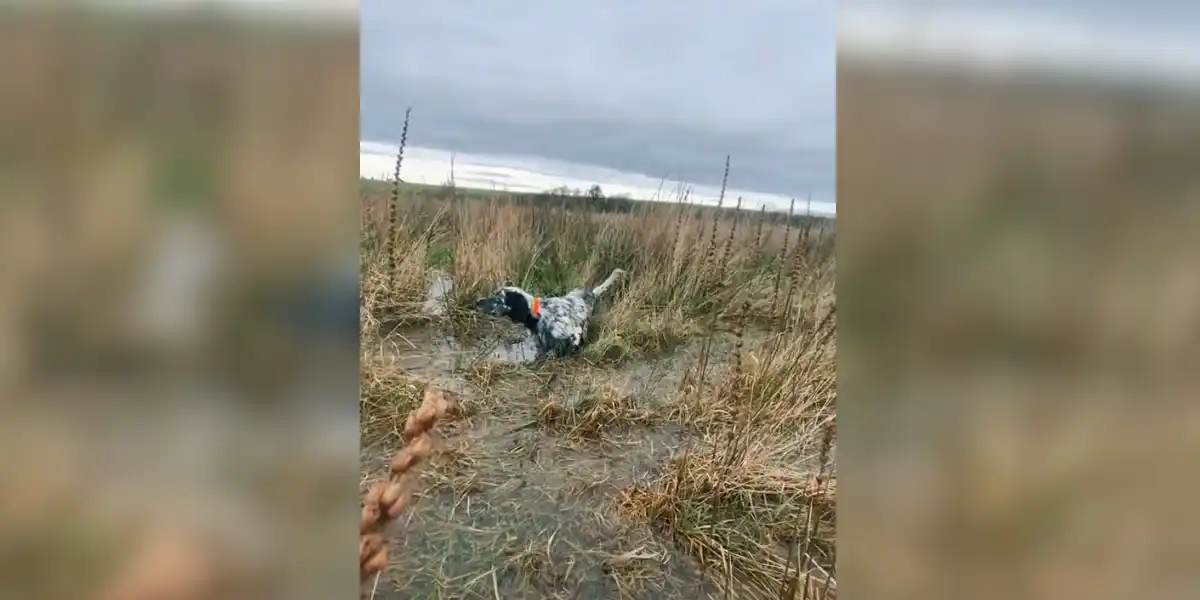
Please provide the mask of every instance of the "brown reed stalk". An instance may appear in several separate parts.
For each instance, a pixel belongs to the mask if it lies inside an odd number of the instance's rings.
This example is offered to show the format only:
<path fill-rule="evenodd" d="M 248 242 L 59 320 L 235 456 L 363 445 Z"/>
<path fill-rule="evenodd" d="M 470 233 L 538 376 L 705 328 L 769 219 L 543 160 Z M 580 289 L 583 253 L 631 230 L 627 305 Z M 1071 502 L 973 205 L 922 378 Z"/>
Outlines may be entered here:
<path fill-rule="evenodd" d="M 820 252 L 823 246 L 828 227 L 824 225 L 818 228 L 818 233 L 816 242 L 814 245 L 814 250 L 816 250 L 818 254 L 818 259 L 820 256 Z"/>
<path fill-rule="evenodd" d="M 801 235 L 799 243 L 793 252 L 798 255 L 802 253 L 806 256 L 802 257 L 807 259 L 808 245 L 810 238 L 810 234 L 813 227 L 813 219 L 811 211 L 811 192 L 806 200 L 805 221 L 801 231 Z M 795 260 L 797 264 L 801 257 L 796 255 Z"/>
<path fill-rule="evenodd" d="M 743 201 L 743 197 L 738 197 L 736 205 L 736 211 L 726 243 L 723 252 L 721 263 L 722 270 L 728 268 L 731 251 L 738 224 L 741 219 L 741 208 Z"/>
<path fill-rule="evenodd" d="M 732 399 L 729 427 L 724 447 L 726 452 L 722 458 L 721 470 L 713 493 L 718 495 L 723 488 L 726 479 L 738 463 L 744 459 L 752 436 L 749 431 L 751 414 L 742 410 L 743 386 L 746 381 L 743 369 L 742 352 L 744 345 L 745 321 L 750 309 L 749 300 L 744 300 L 742 310 L 737 321 L 735 334 L 736 342 L 734 357 L 735 364 L 731 376 L 726 378 L 725 387 Z M 714 394 L 720 393 L 718 389 L 714 389 Z M 726 591 L 730 590 L 732 586 L 727 586 Z"/>
<path fill-rule="evenodd" d="M 451 205 L 455 205 L 457 201 L 457 191 L 455 170 L 456 166 L 456 152 L 451 152 L 448 188 Z"/>
<path fill-rule="evenodd" d="M 789 285 L 782 314 L 780 316 L 781 327 L 790 331 L 791 320 L 787 317 L 792 310 L 797 284 L 802 274 L 807 285 L 811 278 L 811 270 L 807 268 L 806 253 L 804 249 L 807 242 L 806 232 L 810 227 L 810 220 L 806 219 L 805 226 L 800 229 L 797 234 L 796 248 L 792 252 L 789 271 Z M 803 308 L 806 294 L 809 286 L 805 285 L 801 290 L 801 297 L 799 303 L 795 306 L 798 319 Z"/>
<path fill-rule="evenodd" d="M 769 317 L 770 321 L 774 321 L 777 307 L 783 268 L 786 261 L 789 240 L 792 221 L 794 214 L 795 200 L 794 197 L 791 201 L 786 225 L 783 245 L 779 259 L 776 266 L 776 275 Z"/>
<path fill-rule="evenodd" d="M 711 310 L 707 333 L 703 342 L 699 360 L 700 364 L 699 371 L 699 384 L 702 388 L 705 383 L 707 373 L 707 369 L 711 355 L 712 343 L 716 327 L 716 323 L 719 311 L 715 310 Z"/>
<path fill-rule="evenodd" d="M 734 357 L 734 375 L 740 379 L 743 373 L 743 360 L 742 356 L 744 345 L 744 337 L 746 322 L 750 309 L 750 303 L 748 299 L 743 301 L 740 314 L 738 316 L 736 328 L 736 341 Z"/>
<path fill-rule="evenodd" d="M 826 423 L 824 428 L 818 457 L 819 463 L 813 487 L 814 492 L 810 495 L 807 510 L 804 542 L 804 546 L 800 557 L 802 561 L 808 556 L 812 541 L 816 536 L 819 523 L 825 510 L 824 498 L 827 480 L 827 470 L 832 443 L 835 431 L 835 419 L 829 418 Z M 805 571 L 803 587 L 802 600 L 807 600 L 810 587 L 811 569 Z M 828 594 L 829 581 L 826 579 L 824 596 Z M 814 515 L 818 510 L 822 513 L 819 517 Z"/>
<path fill-rule="evenodd" d="M 754 253 L 756 257 L 760 255 L 762 247 L 762 239 L 764 227 L 766 219 L 765 214 L 766 206 L 765 202 L 760 208 L 756 231 L 754 246 Z"/>
<path fill-rule="evenodd" d="M 389 226 L 387 248 L 389 258 L 388 266 L 391 283 L 395 285 L 397 269 L 397 245 L 399 241 L 398 222 L 400 188 L 401 180 L 400 175 L 404 151 L 406 144 L 412 107 L 407 107 L 405 114 L 401 138 L 397 153 L 395 164 L 390 207 L 389 208 Z"/>
<path fill-rule="evenodd" d="M 787 557 L 785 563 L 785 570 L 781 582 L 781 587 L 777 597 L 783 600 L 795 600 L 796 591 L 800 568 L 799 559 L 797 555 L 795 543 L 787 543 Z M 794 578 L 791 569 L 794 560 L 797 562 L 797 570 Z"/>
<path fill-rule="evenodd" d="M 836 326 L 835 317 L 837 313 L 837 303 L 831 305 L 829 309 L 817 325 L 816 330 L 823 333 L 822 337 L 819 341 L 821 345 L 826 344 L 836 331 Z"/>
<path fill-rule="evenodd" d="M 816 334 L 812 348 L 827 348 L 835 335 L 837 330 L 836 316 L 837 312 L 837 306 L 834 302 L 811 331 Z M 822 363 L 818 359 L 803 362 L 798 378 L 802 381 L 806 381 L 813 376 L 813 372 Z"/>
<path fill-rule="evenodd" d="M 674 261 L 683 228 L 683 222 L 688 200 L 689 190 L 685 187 L 679 196 L 677 203 L 677 212 L 675 228 L 671 245 L 668 248 L 671 253 L 670 260 Z M 677 273 L 672 272 L 672 278 L 676 277 Z M 672 279 L 673 283 L 676 280 Z"/>
<path fill-rule="evenodd" d="M 683 226 L 683 222 L 689 197 L 689 191 L 686 187 L 680 195 L 677 201 L 677 209 L 675 234 L 671 249 L 675 248 L 678 242 Z"/>
<path fill-rule="evenodd" d="M 715 256 L 717 232 L 725 194 L 730 166 L 730 155 L 726 156 L 724 173 L 717 207 L 713 217 L 712 230 L 710 237 L 710 243 L 705 258 L 703 273 L 707 273 Z"/>
<path fill-rule="evenodd" d="M 793 263 L 793 270 L 799 269 L 803 266 L 806 283 L 811 283 L 815 278 L 809 259 L 809 244 L 813 222 L 811 211 L 811 192 L 806 207 L 806 220 L 801 233 L 801 237 L 794 252 Z M 799 302 L 797 306 L 797 311 L 802 311 L 808 299 L 809 294 L 813 286 L 807 285 L 801 288 Z"/>
<path fill-rule="evenodd" d="M 707 255 L 700 275 L 701 279 L 700 285 L 706 288 L 705 282 L 710 264 L 715 253 L 716 237 L 720 213 L 723 207 L 723 203 L 728 177 L 730 161 L 730 156 L 727 154 L 724 174 L 717 209 L 714 215 L 712 232 Z M 699 362 L 699 386 L 704 387 L 710 356 L 713 336 L 715 329 L 718 311 L 710 304 L 707 308 L 711 311 L 707 335 L 702 346 Z M 724 273 L 722 269 L 719 279 L 723 279 Z M 712 298 L 711 290 L 708 297 Z"/>
<path fill-rule="evenodd" d="M 435 441 L 432 431 L 437 422 L 443 419 L 454 410 L 454 403 L 439 389 L 429 385 L 426 389 L 422 405 L 409 415 L 402 435 L 407 444 L 391 462 L 388 480 L 375 483 L 366 495 L 360 521 L 360 544 L 359 548 L 360 582 L 381 571 L 388 564 L 388 549 L 383 533 L 387 525 L 402 514 L 411 497 L 415 469 L 429 458 L 433 451 Z"/>

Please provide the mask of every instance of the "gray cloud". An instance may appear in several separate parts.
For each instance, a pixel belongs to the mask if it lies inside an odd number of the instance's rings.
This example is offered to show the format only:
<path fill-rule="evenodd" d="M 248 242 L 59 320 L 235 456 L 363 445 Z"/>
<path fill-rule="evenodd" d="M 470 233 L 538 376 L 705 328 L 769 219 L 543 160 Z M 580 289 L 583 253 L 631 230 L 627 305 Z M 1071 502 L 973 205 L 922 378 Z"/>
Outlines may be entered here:
<path fill-rule="evenodd" d="M 759 0 L 736 3 L 700 0 L 684 3 L 648 3 L 626 0 L 587 3 L 534 0 L 517 3 L 420 3 L 362 0 L 362 138 L 394 142 L 399 136 L 405 105 L 415 106 L 409 143 L 430 147 L 492 154 L 528 154 L 710 184 L 719 182 L 725 153 L 733 154 L 732 186 L 768 192 L 833 199 L 835 191 L 836 91 L 835 3 L 831 0 Z"/>

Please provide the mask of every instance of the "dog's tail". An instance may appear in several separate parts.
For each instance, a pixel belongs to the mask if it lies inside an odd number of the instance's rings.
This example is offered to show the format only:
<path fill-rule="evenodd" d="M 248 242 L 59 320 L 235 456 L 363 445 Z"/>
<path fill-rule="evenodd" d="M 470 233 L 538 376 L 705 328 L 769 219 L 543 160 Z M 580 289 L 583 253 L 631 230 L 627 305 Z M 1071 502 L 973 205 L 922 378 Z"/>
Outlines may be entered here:
<path fill-rule="evenodd" d="M 595 297 L 600 297 L 620 278 L 628 274 L 625 270 L 617 268 L 610 275 L 607 279 L 592 290 L 592 295 Z"/>

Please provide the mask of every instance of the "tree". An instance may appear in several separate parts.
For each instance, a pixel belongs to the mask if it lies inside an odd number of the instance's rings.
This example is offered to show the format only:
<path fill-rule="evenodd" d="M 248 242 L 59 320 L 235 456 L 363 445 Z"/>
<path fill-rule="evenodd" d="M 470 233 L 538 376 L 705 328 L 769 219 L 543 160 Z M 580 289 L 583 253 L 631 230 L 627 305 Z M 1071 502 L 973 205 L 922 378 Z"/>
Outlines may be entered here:
<path fill-rule="evenodd" d="M 588 198 L 594 201 L 603 201 L 605 197 L 601 187 L 597 184 L 594 184 L 588 189 L 587 194 Z"/>

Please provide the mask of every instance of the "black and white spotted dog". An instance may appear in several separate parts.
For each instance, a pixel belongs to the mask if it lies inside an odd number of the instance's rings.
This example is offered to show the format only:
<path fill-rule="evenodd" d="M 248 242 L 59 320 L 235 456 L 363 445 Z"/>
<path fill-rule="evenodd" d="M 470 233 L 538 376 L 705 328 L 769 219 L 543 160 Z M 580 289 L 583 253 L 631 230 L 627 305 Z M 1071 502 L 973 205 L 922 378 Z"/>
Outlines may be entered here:
<path fill-rule="evenodd" d="M 621 269 L 615 269 L 603 283 L 591 288 L 576 288 L 563 296 L 546 298 L 535 297 L 521 288 L 513 286 L 503 286 L 476 303 L 476 311 L 498 317 L 506 317 L 530 330 L 536 343 L 539 359 L 549 356 L 563 356 L 578 351 L 586 342 L 587 329 L 597 301 L 618 279 L 627 273 Z"/>

